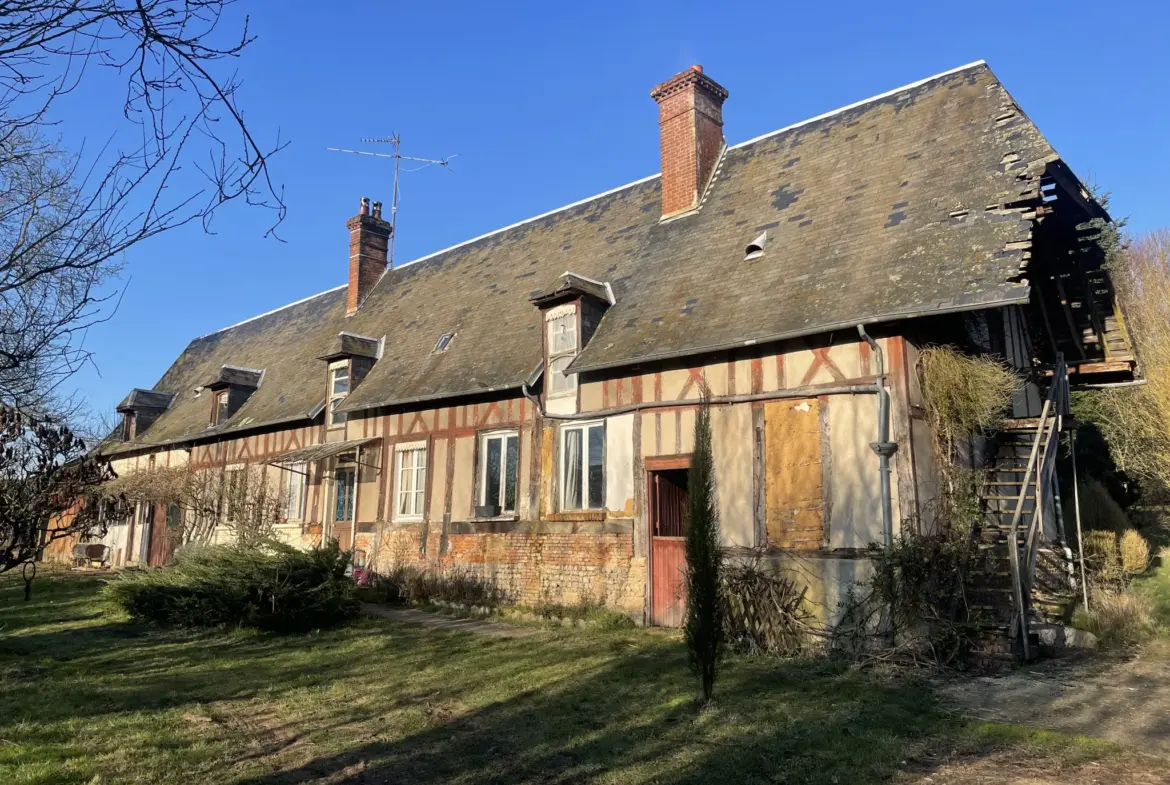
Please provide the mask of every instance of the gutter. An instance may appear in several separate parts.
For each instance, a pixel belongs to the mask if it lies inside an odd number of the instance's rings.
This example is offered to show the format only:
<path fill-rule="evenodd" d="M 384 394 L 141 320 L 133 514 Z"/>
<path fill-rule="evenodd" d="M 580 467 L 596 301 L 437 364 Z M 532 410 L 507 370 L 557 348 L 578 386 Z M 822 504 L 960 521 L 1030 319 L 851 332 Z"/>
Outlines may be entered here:
<path fill-rule="evenodd" d="M 938 308 L 917 309 L 874 316 L 861 320 L 848 320 L 820 325 L 815 327 L 772 334 L 750 339 L 668 351 L 602 362 L 577 364 L 580 358 L 586 356 L 586 348 L 567 369 L 574 373 L 584 373 L 639 365 L 658 361 L 688 357 L 834 332 L 861 324 L 870 325 L 910 319 L 1003 307 L 1009 305 L 1025 305 L 1029 303 L 1031 288 L 1029 284 L 1024 284 L 1024 293 L 1018 296 Z"/>

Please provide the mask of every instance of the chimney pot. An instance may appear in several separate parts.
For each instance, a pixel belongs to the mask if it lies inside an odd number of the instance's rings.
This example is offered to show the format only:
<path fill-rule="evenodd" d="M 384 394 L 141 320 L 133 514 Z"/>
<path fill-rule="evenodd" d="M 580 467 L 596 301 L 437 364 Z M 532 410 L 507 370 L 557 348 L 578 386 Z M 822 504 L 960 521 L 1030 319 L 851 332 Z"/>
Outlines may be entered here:
<path fill-rule="evenodd" d="M 350 237 L 349 275 L 347 301 L 347 316 L 356 312 L 384 273 L 388 263 L 388 249 L 392 228 L 381 216 L 381 202 L 373 202 L 374 213 L 370 214 L 370 198 L 362 197 L 359 214 L 347 221 Z"/>
<path fill-rule="evenodd" d="M 661 192 L 662 217 L 668 217 L 697 208 L 724 146 L 722 127 L 722 105 L 729 92 L 704 73 L 701 65 L 696 64 L 655 87 L 650 94 L 659 105 L 660 144 L 662 163 Z"/>

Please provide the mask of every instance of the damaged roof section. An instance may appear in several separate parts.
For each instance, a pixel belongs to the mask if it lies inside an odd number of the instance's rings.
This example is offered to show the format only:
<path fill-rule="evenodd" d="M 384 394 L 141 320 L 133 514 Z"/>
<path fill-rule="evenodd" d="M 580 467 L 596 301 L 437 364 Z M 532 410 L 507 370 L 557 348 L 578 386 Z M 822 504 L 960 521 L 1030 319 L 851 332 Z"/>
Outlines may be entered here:
<path fill-rule="evenodd" d="M 570 272 L 564 272 L 549 289 L 533 294 L 530 299 L 533 304 L 539 307 L 546 307 L 568 299 L 574 298 L 582 295 L 591 296 L 605 303 L 612 305 L 615 300 L 611 288 L 607 283 L 598 281 Z"/>
<path fill-rule="evenodd" d="M 135 388 L 117 405 L 116 411 L 121 412 L 145 410 L 164 410 L 168 408 L 174 397 L 173 393 Z"/>
<path fill-rule="evenodd" d="M 520 387 L 542 355 L 541 316 L 531 301 L 585 291 L 613 303 L 571 369 L 594 370 L 920 315 L 1025 302 L 1029 295 L 1026 272 L 1041 176 L 1058 157 L 986 65 L 977 63 L 728 149 L 699 210 L 661 223 L 660 181 L 654 176 L 389 270 L 356 313 L 346 317 L 344 286 L 192 342 L 155 387 L 177 397 L 151 430 L 151 443 L 204 435 L 207 408 L 190 393 L 226 365 L 264 369 L 264 381 L 224 430 L 310 418 L 325 396 L 321 352 L 341 351 L 339 333 L 382 337 L 381 357 L 344 402 L 347 412 Z M 745 243 L 767 232 L 767 253 L 745 264 Z M 436 336 L 458 333 L 443 352 L 434 352 Z"/>
<path fill-rule="evenodd" d="M 979 65 L 729 149 L 702 210 L 680 221 L 650 228 L 635 265 L 646 273 L 626 287 L 570 370 L 588 371 L 829 331 L 852 325 L 1028 301 L 1029 287 L 1024 279 L 1042 176 L 1057 154 L 986 66 Z M 744 240 L 767 233 L 767 254 L 745 265 Z"/>
<path fill-rule="evenodd" d="M 259 387 L 264 374 L 263 370 L 224 365 L 212 379 L 203 385 L 210 389 L 215 389 L 228 386 L 249 387 Z"/>
<path fill-rule="evenodd" d="M 372 359 L 378 359 L 380 351 L 380 340 L 345 332 L 340 332 L 329 345 L 325 352 L 320 355 L 318 359 L 325 360 L 332 360 L 345 357 L 364 357 Z"/>

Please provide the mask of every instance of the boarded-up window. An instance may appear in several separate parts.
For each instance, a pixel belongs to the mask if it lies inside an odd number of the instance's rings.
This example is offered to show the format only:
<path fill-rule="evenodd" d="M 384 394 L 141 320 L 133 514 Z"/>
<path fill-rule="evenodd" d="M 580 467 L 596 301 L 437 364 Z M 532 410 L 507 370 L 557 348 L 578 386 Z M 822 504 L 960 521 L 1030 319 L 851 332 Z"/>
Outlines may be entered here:
<path fill-rule="evenodd" d="M 766 523 L 768 544 L 784 548 L 815 549 L 821 547 L 824 534 L 823 496 L 819 405 L 816 399 L 771 401 L 765 405 L 765 445 Z"/>

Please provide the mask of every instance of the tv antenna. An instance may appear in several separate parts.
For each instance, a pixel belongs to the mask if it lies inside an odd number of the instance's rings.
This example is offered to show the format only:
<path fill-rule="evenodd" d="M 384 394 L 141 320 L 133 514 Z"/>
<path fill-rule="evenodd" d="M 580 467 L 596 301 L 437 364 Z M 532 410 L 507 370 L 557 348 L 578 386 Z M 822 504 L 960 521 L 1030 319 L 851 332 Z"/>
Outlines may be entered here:
<path fill-rule="evenodd" d="M 390 144 L 393 152 L 385 153 L 330 147 L 326 150 L 365 156 L 394 160 L 394 176 L 390 223 L 391 229 L 388 258 L 388 266 L 393 268 L 396 231 L 396 221 L 398 210 L 400 189 L 399 184 L 400 172 L 405 173 L 419 171 L 433 165 L 441 166 L 450 171 L 450 161 L 459 155 L 455 154 L 441 159 L 428 159 L 401 155 L 401 135 L 395 134 L 382 138 L 360 138 L 361 142 L 367 144 Z M 402 160 L 422 164 L 408 170 L 400 170 Z"/>

